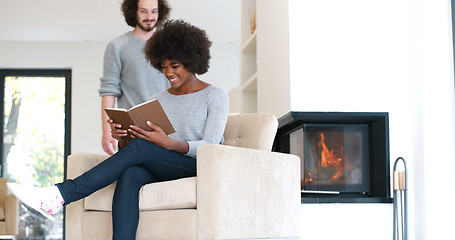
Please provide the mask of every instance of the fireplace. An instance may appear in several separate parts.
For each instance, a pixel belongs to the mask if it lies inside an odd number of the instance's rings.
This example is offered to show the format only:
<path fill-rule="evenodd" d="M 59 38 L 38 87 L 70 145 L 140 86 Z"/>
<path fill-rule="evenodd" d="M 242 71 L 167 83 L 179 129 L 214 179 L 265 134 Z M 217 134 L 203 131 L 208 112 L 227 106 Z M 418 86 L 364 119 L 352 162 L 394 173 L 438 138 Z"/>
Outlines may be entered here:
<path fill-rule="evenodd" d="M 290 112 L 279 119 L 279 127 L 275 140 L 273 150 L 278 152 L 293 153 L 301 158 L 301 191 L 302 203 L 329 202 L 354 202 L 358 203 L 379 202 L 391 202 L 390 193 L 388 113 L 359 113 L 337 112 Z"/>

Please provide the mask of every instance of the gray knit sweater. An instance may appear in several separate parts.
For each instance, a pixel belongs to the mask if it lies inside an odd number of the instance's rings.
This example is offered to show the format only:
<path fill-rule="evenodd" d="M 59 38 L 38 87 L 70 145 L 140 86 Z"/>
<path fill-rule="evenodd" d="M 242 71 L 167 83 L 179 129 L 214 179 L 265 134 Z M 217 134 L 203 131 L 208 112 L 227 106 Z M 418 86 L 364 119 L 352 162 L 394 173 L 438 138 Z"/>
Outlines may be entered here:
<path fill-rule="evenodd" d="M 123 108 L 129 108 L 145 101 L 149 100 L 152 95 L 169 88 L 170 86 L 169 82 L 161 72 L 153 68 L 145 58 L 143 51 L 146 42 L 138 38 L 130 32 L 128 32 L 111 41 L 107 46 L 104 57 L 104 68 L 99 91 L 100 96 L 112 95 L 117 96 L 117 106 Z"/>
<path fill-rule="evenodd" d="M 227 93 L 223 89 L 210 85 L 204 89 L 194 93 L 183 95 L 173 95 L 166 91 L 160 92 L 152 97 L 158 99 L 172 124 L 176 132 L 168 136 L 174 139 L 188 142 L 189 146 L 189 152 L 185 155 L 196 158 L 196 148 L 205 144 L 218 144 L 223 143 L 223 135 L 229 111 L 229 102 Z"/>

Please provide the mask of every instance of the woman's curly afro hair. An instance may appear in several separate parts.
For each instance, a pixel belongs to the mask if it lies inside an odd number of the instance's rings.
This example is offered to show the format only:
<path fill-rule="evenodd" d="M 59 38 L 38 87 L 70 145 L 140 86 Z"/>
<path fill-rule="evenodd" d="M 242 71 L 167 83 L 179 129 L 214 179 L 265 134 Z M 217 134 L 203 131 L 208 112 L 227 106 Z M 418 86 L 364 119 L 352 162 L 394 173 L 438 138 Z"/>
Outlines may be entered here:
<path fill-rule="evenodd" d="M 205 31 L 182 20 L 167 20 L 161 28 L 157 30 L 147 42 L 144 51 L 146 58 L 153 67 L 161 71 L 161 63 L 166 60 L 171 60 L 180 61 L 186 69 L 195 74 L 203 74 L 207 72 L 209 68 L 210 57 L 210 48 L 212 44 Z"/>
<path fill-rule="evenodd" d="M 138 8 L 138 4 L 139 0 L 124 0 L 121 6 L 121 10 L 124 16 L 126 23 L 133 28 L 137 26 L 138 22 L 137 14 Z M 157 22 L 155 27 L 160 27 L 163 22 L 168 19 L 169 16 L 172 9 L 166 0 L 158 0 L 158 17 Z"/>

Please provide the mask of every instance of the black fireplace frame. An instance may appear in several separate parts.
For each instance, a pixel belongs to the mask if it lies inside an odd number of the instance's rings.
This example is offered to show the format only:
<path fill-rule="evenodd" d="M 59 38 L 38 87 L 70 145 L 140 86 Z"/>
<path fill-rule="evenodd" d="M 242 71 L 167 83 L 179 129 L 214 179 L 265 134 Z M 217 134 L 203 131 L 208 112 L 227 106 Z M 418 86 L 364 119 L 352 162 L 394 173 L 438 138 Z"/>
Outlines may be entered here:
<path fill-rule="evenodd" d="M 370 162 L 370 192 L 366 193 L 343 193 L 337 194 L 315 193 L 301 193 L 301 203 L 392 203 L 390 187 L 390 168 L 389 145 L 389 118 L 387 112 L 300 112 L 292 111 L 279 118 L 278 129 L 273 146 L 273 151 L 278 152 L 289 153 L 290 149 L 289 134 L 301 128 L 305 124 L 309 123 L 338 124 L 367 124 L 369 128 Z M 375 144 L 371 144 L 374 139 Z"/>

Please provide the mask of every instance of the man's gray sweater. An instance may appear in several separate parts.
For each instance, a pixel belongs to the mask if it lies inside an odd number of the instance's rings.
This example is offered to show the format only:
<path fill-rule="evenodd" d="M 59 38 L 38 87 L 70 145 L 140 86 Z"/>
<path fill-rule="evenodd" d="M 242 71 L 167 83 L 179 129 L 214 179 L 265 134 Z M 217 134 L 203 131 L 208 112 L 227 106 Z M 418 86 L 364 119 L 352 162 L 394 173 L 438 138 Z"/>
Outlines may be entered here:
<path fill-rule="evenodd" d="M 138 38 L 130 32 L 128 32 L 111 41 L 107 46 L 104 57 L 104 68 L 99 91 L 100 96 L 113 95 L 117 97 L 117 106 L 123 108 L 129 108 L 145 101 L 149 100 L 152 95 L 169 88 L 170 86 L 169 82 L 161 72 L 153 68 L 145 58 L 143 51 L 146 41 Z"/>

